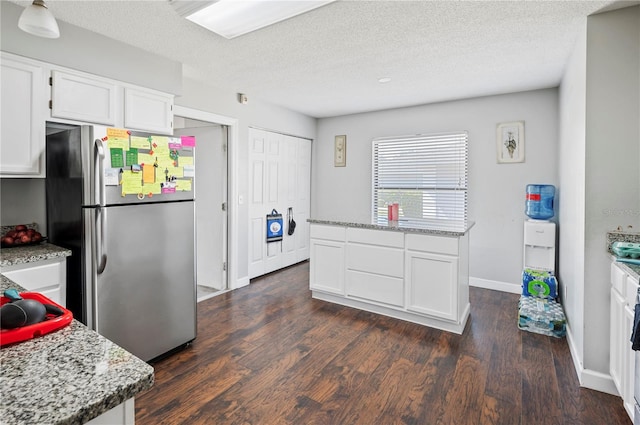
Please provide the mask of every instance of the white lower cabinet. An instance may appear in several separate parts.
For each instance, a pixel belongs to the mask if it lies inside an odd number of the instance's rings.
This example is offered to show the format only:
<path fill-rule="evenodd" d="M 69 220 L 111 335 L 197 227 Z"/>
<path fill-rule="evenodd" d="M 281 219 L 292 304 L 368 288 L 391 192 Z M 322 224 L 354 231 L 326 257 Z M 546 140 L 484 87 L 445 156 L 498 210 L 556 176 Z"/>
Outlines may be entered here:
<path fill-rule="evenodd" d="M 344 295 L 344 280 L 345 272 L 344 268 L 345 250 L 345 233 L 344 228 L 335 227 L 313 228 L 311 229 L 310 252 L 311 258 L 317 259 L 310 263 L 310 289 L 340 295 Z"/>
<path fill-rule="evenodd" d="M 639 287 L 638 279 L 628 273 L 618 264 L 612 262 L 611 267 L 610 331 L 610 355 L 609 372 L 618 392 L 622 399 L 626 410 L 633 423 L 634 417 L 634 397 L 635 353 L 632 349 L 630 338 L 632 333 L 634 321 L 634 312 Z"/>
<path fill-rule="evenodd" d="M 469 316 L 468 285 L 468 238 L 466 234 L 458 236 L 438 236 L 422 233 L 410 233 L 398 230 L 365 229 L 358 227 L 324 225 L 311 222 L 311 268 L 310 288 L 314 298 L 349 306 L 461 334 Z"/>
<path fill-rule="evenodd" d="M 457 283 L 458 258 L 450 256 L 408 251 L 406 263 L 407 275 L 407 310 L 443 318 L 449 320 L 457 320 Z"/>
<path fill-rule="evenodd" d="M 66 306 L 66 258 L 63 257 L 28 263 L 12 265 L 0 268 L 1 273 L 30 292 L 38 292 L 62 306 Z"/>

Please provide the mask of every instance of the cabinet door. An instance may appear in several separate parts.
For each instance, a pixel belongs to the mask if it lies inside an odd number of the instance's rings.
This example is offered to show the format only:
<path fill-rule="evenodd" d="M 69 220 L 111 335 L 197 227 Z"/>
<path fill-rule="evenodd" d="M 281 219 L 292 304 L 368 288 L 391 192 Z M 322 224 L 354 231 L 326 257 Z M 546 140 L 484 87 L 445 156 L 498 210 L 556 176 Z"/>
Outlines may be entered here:
<path fill-rule="evenodd" d="M 4 267 L 0 271 L 4 275 L 18 284 L 28 291 L 38 292 L 64 307 L 66 303 L 66 258 L 53 259 Z"/>
<path fill-rule="evenodd" d="M 89 123 L 95 123 L 107 125 L 116 125 L 116 118 L 117 86 L 108 80 L 88 76 L 57 71 L 52 71 L 52 108 L 51 113 L 52 117 L 69 119 Z"/>
<path fill-rule="evenodd" d="M 405 278 L 407 283 L 407 310 L 453 321 L 457 321 L 458 271 L 458 258 L 451 256 L 407 251 L 406 256 Z"/>
<path fill-rule="evenodd" d="M 124 88 L 124 95 L 125 101 L 124 108 L 125 112 L 124 121 L 124 126 L 129 129 L 134 129 L 147 131 L 158 132 L 165 134 L 173 134 L 173 96 L 155 91 L 129 88 Z"/>
<path fill-rule="evenodd" d="M 2 54 L 0 77 L 1 107 L 0 164 L 0 175 L 8 177 L 29 176 L 27 177 L 44 177 L 45 127 L 46 101 L 44 69 L 38 65 L 21 61 L 18 57 Z"/>
<path fill-rule="evenodd" d="M 634 388 L 635 366 L 635 353 L 632 349 L 630 339 L 633 328 L 634 318 L 634 306 L 624 306 L 624 324 L 621 337 L 622 362 L 621 372 L 621 376 L 623 391 L 622 396 L 625 409 L 633 420 L 634 404 Z"/>
<path fill-rule="evenodd" d="M 344 265 L 345 251 L 345 243 L 322 240 L 312 239 L 310 243 L 311 258 L 310 267 L 310 289 L 342 295 L 344 295 L 344 277 L 345 269 Z"/>
<path fill-rule="evenodd" d="M 610 301 L 610 361 L 609 370 L 613 381 L 620 395 L 623 394 L 622 382 L 621 378 L 623 359 L 623 353 L 622 348 L 623 344 L 622 337 L 624 318 L 624 299 L 620 293 L 612 287 Z"/>

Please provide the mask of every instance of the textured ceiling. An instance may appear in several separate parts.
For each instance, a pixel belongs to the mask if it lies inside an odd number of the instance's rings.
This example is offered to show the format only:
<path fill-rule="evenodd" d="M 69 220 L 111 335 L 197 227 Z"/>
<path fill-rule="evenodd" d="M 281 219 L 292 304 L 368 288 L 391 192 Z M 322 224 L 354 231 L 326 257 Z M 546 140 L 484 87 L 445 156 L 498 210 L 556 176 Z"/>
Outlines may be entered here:
<path fill-rule="evenodd" d="M 236 92 L 246 93 L 250 99 L 259 99 L 316 117 L 325 117 L 464 98 L 557 86 L 577 35 L 584 26 L 588 15 L 607 9 L 629 6 L 639 2 L 580 1 L 338 1 L 297 17 L 231 40 L 218 36 L 179 16 L 167 0 L 129 1 L 82 1 L 48 0 L 49 8 L 58 19 L 93 31 L 183 63 L 185 76 Z M 378 83 L 379 77 L 391 77 L 392 81 L 385 84 Z M 25 7 L 31 1 L 13 1 Z"/>

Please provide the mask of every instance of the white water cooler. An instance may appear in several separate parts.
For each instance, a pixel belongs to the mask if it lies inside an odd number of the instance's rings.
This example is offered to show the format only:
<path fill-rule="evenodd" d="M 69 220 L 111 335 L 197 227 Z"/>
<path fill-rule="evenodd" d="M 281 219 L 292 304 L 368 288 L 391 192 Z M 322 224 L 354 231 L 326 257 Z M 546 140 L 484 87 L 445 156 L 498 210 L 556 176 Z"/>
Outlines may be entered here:
<path fill-rule="evenodd" d="M 524 251 L 523 256 L 525 269 L 545 270 L 550 272 L 555 275 L 556 241 L 556 223 L 546 220 L 539 220 L 529 219 L 524 221 Z"/>

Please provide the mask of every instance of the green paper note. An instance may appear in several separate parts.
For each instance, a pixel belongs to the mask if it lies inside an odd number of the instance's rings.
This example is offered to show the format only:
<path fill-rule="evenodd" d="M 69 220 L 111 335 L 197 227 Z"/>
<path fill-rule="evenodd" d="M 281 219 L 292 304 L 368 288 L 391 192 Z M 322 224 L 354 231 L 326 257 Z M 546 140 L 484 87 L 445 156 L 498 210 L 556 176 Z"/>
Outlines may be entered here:
<path fill-rule="evenodd" d="M 123 150 L 122 148 L 110 148 L 111 163 L 111 167 L 114 168 L 119 168 L 124 167 L 124 163 Z"/>
<path fill-rule="evenodd" d="M 136 148 L 130 148 L 126 153 L 126 165 L 129 166 L 138 164 L 138 149 Z"/>

